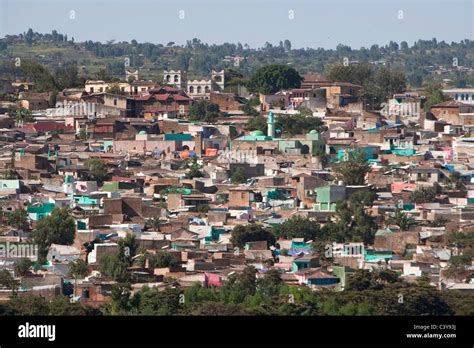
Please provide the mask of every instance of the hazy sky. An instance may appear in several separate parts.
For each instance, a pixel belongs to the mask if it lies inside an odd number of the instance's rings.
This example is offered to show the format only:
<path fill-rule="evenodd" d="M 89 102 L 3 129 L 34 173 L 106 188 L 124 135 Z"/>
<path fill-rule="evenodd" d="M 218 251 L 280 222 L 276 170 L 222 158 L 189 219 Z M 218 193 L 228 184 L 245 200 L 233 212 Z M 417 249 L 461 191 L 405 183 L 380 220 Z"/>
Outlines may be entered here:
<path fill-rule="evenodd" d="M 25 32 L 30 27 L 36 32 L 49 33 L 54 29 L 78 41 L 91 40 L 104 42 L 108 40 L 127 41 L 134 39 L 140 42 L 167 43 L 172 40 L 180 45 L 193 38 L 198 38 L 207 43 L 239 42 L 243 44 L 247 43 L 252 47 L 261 47 L 267 41 L 277 45 L 280 40 L 289 39 L 294 48 L 309 47 L 335 48 L 339 42 L 357 48 L 362 46 L 369 47 L 373 44 L 386 44 L 391 40 L 399 42 L 405 40 L 411 45 L 417 39 L 435 39 L 449 42 L 474 38 L 474 0 L 258 0 L 66 0 L 0 0 L 0 36 Z"/>

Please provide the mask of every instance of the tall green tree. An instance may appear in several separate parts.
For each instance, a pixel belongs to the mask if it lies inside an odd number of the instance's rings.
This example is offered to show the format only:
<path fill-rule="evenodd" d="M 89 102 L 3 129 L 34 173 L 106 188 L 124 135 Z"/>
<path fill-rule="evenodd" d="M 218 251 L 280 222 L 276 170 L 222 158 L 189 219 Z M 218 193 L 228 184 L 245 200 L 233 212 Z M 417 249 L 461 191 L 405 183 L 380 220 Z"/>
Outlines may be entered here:
<path fill-rule="evenodd" d="M 157 216 L 154 217 L 149 219 L 148 218 L 145 222 L 145 227 L 152 230 L 157 231 L 159 231 L 160 227 L 167 221 Z"/>
<path fill-rule="evenodd" d="M 251 118 L 247 121 L 246 128 L 248 130 L 254 131 L 257 130 L 261 131 L 265 134 L 267 132 L 267 128 L 268 126 L 266 117 L 262 116 L 256 116 Z"/>
<path fill-rule="evenodd" d="M 195 103 L 190 107 L 189 112 L 189 119 L 192 121 L 200 121 L 208 123 L 215 123 L 220 114 L 219 106 L 206 100 L 202 100 Z"/>
<path fill-rule="evenodd" d="M 320 225 L 315 221 L 296 215 L 288 219 L 283 223 L 279 225 L 274 228 L 274 232 L 276 236 L 288 239 L 295 238 L 304 238 L 306 241 L 318 239 L 323 237 L 323 233 L 320 228 Z"/>
<path fill-rule="evenodd" d="M 383 93 L 383 99 L 391 98 L 395 93 L 400 93 L 406 91 L 406 78 L 403 72 L 386 67 L 381 67 L 377 72 L 375 79 L 377 85 Z"/>
<path fill-rule="evenodd" d="M 50 92 L 60 89 L 53 75 L 49 70 L 49 69 L 34 60 L 26 59 L 21 59 L 21 65 L 18 69 L 20 70 L 23 75 L 23 78 L 27 81 L 35 82 L 34 89 L 37 92 Z"/>
<path fill-rule="evenodd" d="M 399 209 L 395 209 L 397 210 L 393 213 L 394 214 L 389 216 L 387 220 L 387 224 L 391 224 L 399 226 L 402 231 L 404 231 L 408 230 L 411 226 L 415 224 L 415 220 Z"/>
<path fill-rule="evenodd" d="M 347 151 L 347 160 L 345 160 L 333 167 L 333 171 L 337 180 L 342 180 L 345 185 L 365 185 L 366 181 L 366 176 L 370 171 L 370 167 L 366 160 L 365 160 L 363 152 L 358 148 L 345 150 Z"/>
<path fill-rule="evenodd" d="M 74 278 L 75 282 L 74 291 L 74 295 L 76 295 L 77 285 L 77 279 L 84 277 L 88 274 L 88 269 L 87 262 L 81 259 L 76 260 L 69 263 L 69 274 Z"/>
<path fill-rule="evenodd" d="M 418 189 L 417 189 L 410 194 L 410 198 L 413 202 L 418 204 L 421 203 L 431 203 L 435 201 L 436 197 L 436 189 L 435 189 L 431 187 L 424 188 L 426 187 L 422 187 Z"/>
<path fill-rule="evenodd" d="M 180 264 L 178 259 L 175 257 L 169 252 L 164 251 L 160 251 L 155 254 L 148 256 L 150 267 L 153 268 L 176 267 Z"/>
<path fill-rule="evenodd" d="M 7 111 L 8 115 L 12 117 L 18 122 L 30 123 L 35 121 L 35 119 L 33 116 L 31 111 L 22 107 L 10 107 Z"/>
<path fill-rule="evenodd" d="M 89 174 L 95 179 L 99 181 L 104 181 L 108 176 L 108 170 L 107 166 L 103 160 L 99 158 L 89 158 L 84 162 L 85 167 L 89 170 Z"/>
<path fill-rule="evenodd" d="M 239 248 L 244 247 L 247 242 L 256 241 L 267 241 L 269 245 L 275 245 L 276 240 L 275 236 L 272 232 L 261 225 L 255 223 L 251 223 L 246 225 L 238 225 L 234 227 L 231 233 L 231 243 Z"/>
<path fill-rule="evenodd" d="M 363 86 L 367 83 L 373 80 L 374 73 L 370 64 L 365 63 L 363 64 L 352 64 L 348 65 L 338 64 L 331 65 L 327 73 L 327 77 L 330 81 L 337 82 L 347 82 Z"/>
<path fill-rule="evenodd" d="M 0 272 L 0 287 L 2 287 L 13 291 L 15 293 L 19 286 L 18 282 L 9 271 L 5 269 L 1 269 Z"/>
<path fill-rule="evenodd" d="M 130 300 L 131 290 L 131 284 L 127 283 L 122 282 L 122 283 L 113 284 L 111 294 L 112 299 L 111 306 L 111 315 L 118 315 L 123 314 L 130 310 L 131 306 Z"/>
<path fill-rule="evenodd" d="M 277 118 L 275 126 L 281 133 L 290 135 L 290 136 L 302 134 L 305 134 L 312 130 L 321 131 L 325 130 L 324 125 L 320 118 L 312 116 L 312 112 L 307 109 L 302 109 L 298 114 L 292 115 L 282 115 Z"/>
<path fill-rule="evenodd" d="M 54 243 L 57 244 L 70 245 L 74 242 L 76 230 L 76 222 L 67 209 L 62 209 L 56 208 L 52 211 L 51 215 L 39 221 L 36 229 L 31 233 L 32 240 L 38 245 L 40 261 L 44 261 L 48 252 L 50 245 Z"/>
<path fill-rule="evenodd" d="M 69 61 L 64 63 L 56 69 L 55 74 L 55 78 L 60 89 L 78 87 L 85 83 L 85 79 L 79 76 L 79 72 L 78 65 L 76 61 Z"/>
<path fill-rule="evenodd" d="M 107 254 L 102 257 L 100 261 L 100 271 L 102 275 L 109 277 L 118 282 L 126 282 L 129 280 L 128 273 L 128 268 L 130 264 L 125 255 L 123 250 L 119 250 L 116 254 Z"/>
<path fill-rule="evenodd" d="M 277 92 L 281 90 L 292 88 L 299 88 L 303 79 L 295 69 L 282 64 L 266 65 L 259 69 L 252 75 L 247 87 L 250 91 L 265 94 L 269 94 Z"/>
<path fill-rule="evenodd" d="M 442 89 L 442 85 L 439 83 L 435 82 L 431 82 L 424 86 L 424 88 L 426 99 L 425 103 L 423 104 L 423 108 L 425 112 L 428 112 L 433 105 L 434 105 L 445 101 L 449 99 L 443 94 Z"/>
<path fill-rule="evenodd" d="M 24 276 L 29 273 L 30 268 L 35 264 L 28 258 L 23 258 L 15 262 L 14 267 L 14 272 L 20 276 Z"/>
<path fill-rule="evenodd" d="M 18 208 L 20 209 L 17 209 L 13 212 L 8 214 L 7 221 L 8 225 L 9 225 L 15 228 L 23 230 L 29 230 L 30 227 L 28 214 L 26 210 L 22 208 Z"/>
<path fill-rule="evenodd" d="M 247 177 L 243 168 L 242 167 L 238 167 L 232 175 L 231 180 L 232 184 L 236 185 L 237 184 L 242 184 L 246 182 L 247 178 Z"/>

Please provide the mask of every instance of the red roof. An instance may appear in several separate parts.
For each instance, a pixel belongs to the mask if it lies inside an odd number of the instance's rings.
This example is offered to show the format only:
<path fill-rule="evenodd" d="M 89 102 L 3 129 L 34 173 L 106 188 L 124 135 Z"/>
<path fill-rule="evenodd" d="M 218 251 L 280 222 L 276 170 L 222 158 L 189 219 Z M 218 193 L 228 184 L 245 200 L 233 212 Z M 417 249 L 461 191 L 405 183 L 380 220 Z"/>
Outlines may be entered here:
<path fill-rule="evenodd" d="M 64 130 L 62 131 L 70 130 L 74 130 L 74 126 L 67 126 L 63 123 L 51 122 L 42 122 L 40 123 L 30 123 L 24 124 L 23 128 L 36 130 L 34 131 L 39 132 L 50 132 L 56 130 Z"/>
<path fill-rule="evenodd" d="M 468 106 L 467 104 L 461 103 L 454 100 L 450 100 L 448 101 L 447 101 L 433 105 L 431 108 L 436 108 L 440 107 L 449 108 L 458 108 L 461 106 Z"/>
<path fill-rule="evenodd" d="M 164 87 L 154 88 L 150 89 L 149 92 L 154 94 L 163 93 L 170 93 L 175 94 L 179 93 L 179 89 L 169 86 L 162 86 Z"/>
<path fill-rule="evenodd" d="M 169 92 L 180 92 L 178 91 L 180 90 L 173 87 L 169 86 L 165 86 L 162 88 Z"/>
<path fill-rule="evenodd" d="M 142 101 L 147 101 L 153 96 L 149 94 L 147 94 L 145 95 L 133 96 L 134 101 L 135 100 Z"/>
<path fill-rule="evenodd" d="M 155 100 L 160 101 L 165 101 L 170 98 L 171 95 L 169 94 L 155 94 L 154 97 Z"/>
<path fill-rule="evenodd" d="M 174 101 L 188 101 L 193 100 L 189 97 L 178 94 L 175 94 L 165 93 L 163 94 L 150 94 L 138 96 L 133 96 L 134 100 L 139 101 L 147 101 L 151 99 L 149 98 L 152 98 L 157 101 L 162 102 L 172 99 Z"/>
<path fill-rule="evenodd" d="M 188 101 L 192 100 L 191 98 L 186 96 L 180 95 L 175 95 L 173 96 L 174 100 L 179 101 Z"/>

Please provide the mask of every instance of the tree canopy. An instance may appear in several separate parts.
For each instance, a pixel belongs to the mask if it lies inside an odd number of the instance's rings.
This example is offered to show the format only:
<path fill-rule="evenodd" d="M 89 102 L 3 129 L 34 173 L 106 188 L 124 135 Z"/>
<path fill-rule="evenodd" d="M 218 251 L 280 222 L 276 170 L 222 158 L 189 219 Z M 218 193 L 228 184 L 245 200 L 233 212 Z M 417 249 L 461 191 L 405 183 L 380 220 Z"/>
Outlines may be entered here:
<path fill-rule="evenodd" d="M 76 223 L 74 218 L 70 215 L 68 210 L 56 208 L 52 211 L 51 215 L 39 221 L 36 229 L 32 233 L 32 238 L 35 243 L 38 244 L 40 257 L 45 257 L 51 244 L 55 243 L 56 244 L 70 245 L 74 242 L 76 230 Z"/>
<path fill-rule="evenodd" d="M 277 117 L 275 126 L 281 133 L 290 135 L 290 136 L 302 134 L 305 134 L 312 130 L 323 131 L 325 128 L 323 123 L 319 117 L 313 117 L 311 111 L 305 110 L 301 110 L 298 114 L 292 115 L 281 115 Z"/>
<path fill-rule="evenodd" d="M 252 76 L 247 86 L 250 91 L 265 94 L 269 94 L 277 92 L 284 89 L 295 88 L 299 88 L 303 79 L 295 69 L 282 64 L 271 65 L 265 66 L 257 70 Z"/>
<path fill-rule="evenodd" d="M 220 114 L 219 106 L 206 100 L 200 100 L 192 105 L 189 110 L 189 119 L 192 121 L 200 121 L 208 123 L 215 123 Z"/>
<path fill-rule="evenodd" d="M 7 218 L 7 224 L 15 228 L 23 230 L 28 230 L 29 228 L 29 220 L 27 211 L 24 209 L 20 208 L 11 213 L 8 213 Z"/>
<path fill-rule="evenodd" d="M 436 191 L 434 188 L 430 187 L 424 188 L 426 187 L 422 187 L 418 189 L 417 189 L 410 194 L 410 199 L 415 203 L 429 203 L 434 202 L 434 201 L 436 197 Z"/>
<path fill-rule="evenodd" d="M 85 167 L 89 170 L 89 174 L 95 179 L 99 181 L 101 181 L 105 180 L 108 176 L 108 171 L 107 166 L 103 160 L 99 158 L 90 158 L 85 161 Z"/>
<path fill-rule="evenodd" d="M 247 177 L 243 168 L 242 167 L 238 167 L 232 175 L 231 180 L 232 184 L 242 184 L 246 182 L 247 178 Z"/>
<path fill-rule="evenodd" d="M 256 223 L 252 223 L 245 225 L 238 225 L 233 228 L 231 235 L 231 243 L 239 248 L 244 247 L 247 242 L 256 241 L 267 241 L 269 245 L 274 245 L 276 241 L 275 236 L 271 231 L 265 228 L 261 225 Z"/>
<path fill-rule="evenodd" d="M 335 166 L 334 166 L 333 170 L 337 180 L 342 180 L 345 185 L 365 185 L 366 181 L 366 174 L 370 171 L 370 167 L 364 158 L 363 152 L 359 148 L 355 148 L 346 150 L 348 158 Z"/>
<path fill-rule="evenodd" d="M 321 238 L 323 234 L 318 223 L 307 218 L 304 218 L 300 216 L 293 216 L 280 225 L 276 226 L 274 230 L 276 236 L 287 239 L 298 238 L 304 238 L 306 241 Z"/>
<path fill-rule="evenodd" d="M 442 86 L 440 83 L 434 82 L 430 82 L 424 86 L 425 96 L 426 96 L 426 100 L 423 105 L 423 109 L 428 112 L 432 106 L 445 101 L 449 99 L 443 94 L 442 90 Z"/>
<path fill-rule="evenodd" d="M 339 64 L 332 65 L 329 69 L 327 75 L 329 80 L 337 82 L 347 82 L 359 85 L 363 87 L 363 93 L 362 98 L 365 105 L 372 109 L 379 109 L 384 101 L 395 93 L 400 93 L 406 90 L 407 81 L 405 75 L 402 71 L 385 66 L 376 69 L 368 63 L 352 64 L 347 65 Z"/>
<path fill-rule="evenodd" d="M 22 258 L 14 263 L 14 273 L 20 276 L 24 276 L 29 273 L 30 268 L 35 264 L 28 258 Z"/>

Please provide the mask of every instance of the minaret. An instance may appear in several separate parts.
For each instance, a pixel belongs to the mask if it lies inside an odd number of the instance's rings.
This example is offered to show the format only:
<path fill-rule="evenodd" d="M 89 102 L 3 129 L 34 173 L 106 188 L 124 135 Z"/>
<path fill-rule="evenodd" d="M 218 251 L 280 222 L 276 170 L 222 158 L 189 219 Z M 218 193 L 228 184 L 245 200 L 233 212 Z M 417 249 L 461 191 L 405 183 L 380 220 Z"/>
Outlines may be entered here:
<path fill-rule="evenodd" d="M 267 134 L 268 136 L 273 138 L 275 136 L 274 119 L 273 112 L 270 112 L 268 116 L 267 129 Z"/>

